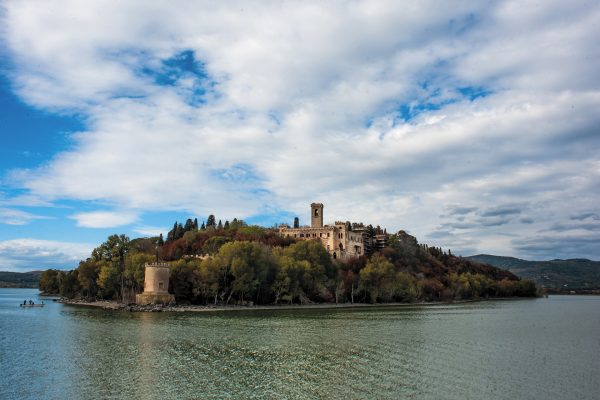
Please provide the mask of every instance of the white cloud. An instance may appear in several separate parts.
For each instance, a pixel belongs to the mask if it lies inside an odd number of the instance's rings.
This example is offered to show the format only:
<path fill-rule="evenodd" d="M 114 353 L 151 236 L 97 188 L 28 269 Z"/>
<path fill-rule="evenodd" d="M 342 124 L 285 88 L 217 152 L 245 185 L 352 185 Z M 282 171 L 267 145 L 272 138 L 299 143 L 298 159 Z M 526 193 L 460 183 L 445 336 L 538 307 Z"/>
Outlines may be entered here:
<path fill-rule="evenodd" d="M 146 237 L 153 237 L 158 236 L 162 233 L 165 237 L 167 235 L 166 234 L 169 230 L 169 228 L 160 227 L 144 226 L 138 226 L 133 229 L 134 231 L 135 232 Z"/>
<path fill-rule="evenodd" d="M 73 147 L 37 169 L 11 172 L 12 181 L 41 200 L 66 199 L 102 201 L 130 211 L 75 213 L 79 226 L 106 227 L 131 223 L 145 210 L 185 210 L 198 215 L 217 213 L 225 218 L 246 217 L 272 206 L 305 215 L 308 202 L 324 201 L 330 217 L 357 220 L 406 229 L 445 246 L 518 255 L 527 249 L 506 238 L 513 233 L 525 238 L 576 213 L 592 210 L 598 198 L 598 169 L 600 81 L 594 67 L 599 64 L 600 6 L 584 3 L 503 1 L 490 4 L 466 1 L 446 5 L 427 1 L 410 6 L 399 2 L 257 3 L 191 3 L 174 7 L 166 2 L 18 2 L 6 4 L 4 39 L 16 68 L 12 76 L 19 95 L 32 105 L 62 112 L 76 111 L 88 117 L 88 130 L 74 137 Z M 527 203 L 526 225 L 517 218 L 484 221 L 477 214 L 461 222 L 440 218 L 448 205 L 468 205 L 482 209 L 516 203 Z M 164 61 L 186 50 L 192 51 L 212 82 L 208 83 L 190 73 L 161 86 L 145 70 L 160 71 Z M 207 90 L 200 101 L 191 101 L 194 86 Z M 412 111 L 414 118 L 403 120 Z"/>
<path fill-rule="evenodd" d="M 27 212 L 20 210 L 0 207 L 0 223 L 11 225 L 25 225 L 35 220 L 44 219 L 48 219 L 49 217 L 37 215 Z"/>
<path fill-rule="evenodd" d="M 122 226 L 130 224 L 136 221 L 138 217 L 137 213 L 131 212 L 96 211 L 96 212 L 77 213 L 69 217 L 76 220 L 79 227 L 94 228 L 108 228 Z"/>
<path fill-rule="evenodd" d="M 79 261 L 89 257 L 94 246 L 90 244 L 74 243 L 55 241 L 40 240 L 24 238 L 10 240 L 0 241 L 0 270 L 22 272 L 36 270 L 44 270 L 49 268 L 66 269 L 71 269 L 76 267 Z"/>

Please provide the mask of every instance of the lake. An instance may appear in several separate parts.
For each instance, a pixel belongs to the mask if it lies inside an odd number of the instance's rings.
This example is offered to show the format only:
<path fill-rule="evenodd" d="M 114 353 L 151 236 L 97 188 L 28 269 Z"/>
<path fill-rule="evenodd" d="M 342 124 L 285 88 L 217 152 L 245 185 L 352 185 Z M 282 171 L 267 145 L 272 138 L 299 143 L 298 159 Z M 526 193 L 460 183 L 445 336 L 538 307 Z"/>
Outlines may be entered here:
<path fill-rule="evenodd" d="M 18 304 L 27 298 L 41 302 L 36 289 L 0 289 L 0 399 L 100 399 L 122 398 L 143 399 L 221 399 L 226 398 L 306 399 L 600 399 L 600 296 L 551 296 L 546 299 L 494 301 L 451 305 L 329 310 L 257 310 L 204 313 L 132 313 L 64 305 L 47 300 L 45 308 L 21 309 Z"/>

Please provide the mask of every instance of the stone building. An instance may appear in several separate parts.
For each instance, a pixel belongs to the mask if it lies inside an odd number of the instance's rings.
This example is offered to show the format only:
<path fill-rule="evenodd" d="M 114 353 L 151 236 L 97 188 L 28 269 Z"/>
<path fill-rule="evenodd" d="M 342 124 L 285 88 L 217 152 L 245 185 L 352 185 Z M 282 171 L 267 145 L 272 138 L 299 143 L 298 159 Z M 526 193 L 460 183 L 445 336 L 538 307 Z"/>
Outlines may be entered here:
<path fill-rule="evenodd" d="M 319 240 L 334 259 L 338 259 L 345 260 L 363 255 L 365 250 L 364 243 L 364 235 L 360 232 L 353 232 L 350 226 L 346 222 L 336 221 L 334 225 L 323 225 L 323 204 L 319 203 L 311 203 L 311 227 L 306 227 L 292 228 L 285 226 L 279 228 L 279 234 L 283 237 L 292 237 L 301 240 Z"/>
<path fill-rule="evenodd" d="M 170 271 L 168 265 L 169 264 L 156 262 L 154 263 L 145 263 L 145 273 L 144 292 L 136 295 L 136 304 L 167 304 L 174 303 L 175 299 L 173 294 L 168 293 L 169 283 L 169 277 Z"/>

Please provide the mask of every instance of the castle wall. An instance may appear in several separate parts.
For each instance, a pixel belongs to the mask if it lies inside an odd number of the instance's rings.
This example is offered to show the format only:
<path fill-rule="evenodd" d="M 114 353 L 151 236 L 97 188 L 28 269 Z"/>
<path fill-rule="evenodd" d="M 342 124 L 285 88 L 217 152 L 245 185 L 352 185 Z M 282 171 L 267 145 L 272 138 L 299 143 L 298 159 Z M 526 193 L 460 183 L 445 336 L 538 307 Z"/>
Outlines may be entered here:
<path fill-rule="evenodd" d="M 348 230 L 345 223 L 334 226 L 324 226 L 320 228 L 311 227 L 291 228 L 284 227 L 279 229 L 279 234 L 283 237 L 291 237 L 300 240 L 319 240 L 333 258 L 345 260 L 351 258 L 358 257 L 364 254 L 364 246 L 362 234 L 353 232 Z"/>

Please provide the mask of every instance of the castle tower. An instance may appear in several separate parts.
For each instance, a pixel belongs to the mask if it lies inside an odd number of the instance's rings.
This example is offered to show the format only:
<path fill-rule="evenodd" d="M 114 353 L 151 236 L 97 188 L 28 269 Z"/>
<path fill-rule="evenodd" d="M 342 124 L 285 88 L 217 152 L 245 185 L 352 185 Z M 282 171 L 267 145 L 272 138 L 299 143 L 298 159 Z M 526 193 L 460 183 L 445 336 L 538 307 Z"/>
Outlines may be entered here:
<path fill-rule="evenodd" d="M 311 206 L 311 227 L 314 228 L 322 228 L 323 226 L 323 207 L 324 207 L 322 203 L 312 203 Z"/>
<path fill-rule="evenodd" d="M 136 303 L 141 304 L 167 304 L 174 303 L 175 301 L 174 295 L 168 293 L 169 281 L 169 269 L 168 264 L 156 262 L 157 263 L 145 263 L 145 273 L 144 292 L 140 294 L 136 295 Z"/>

